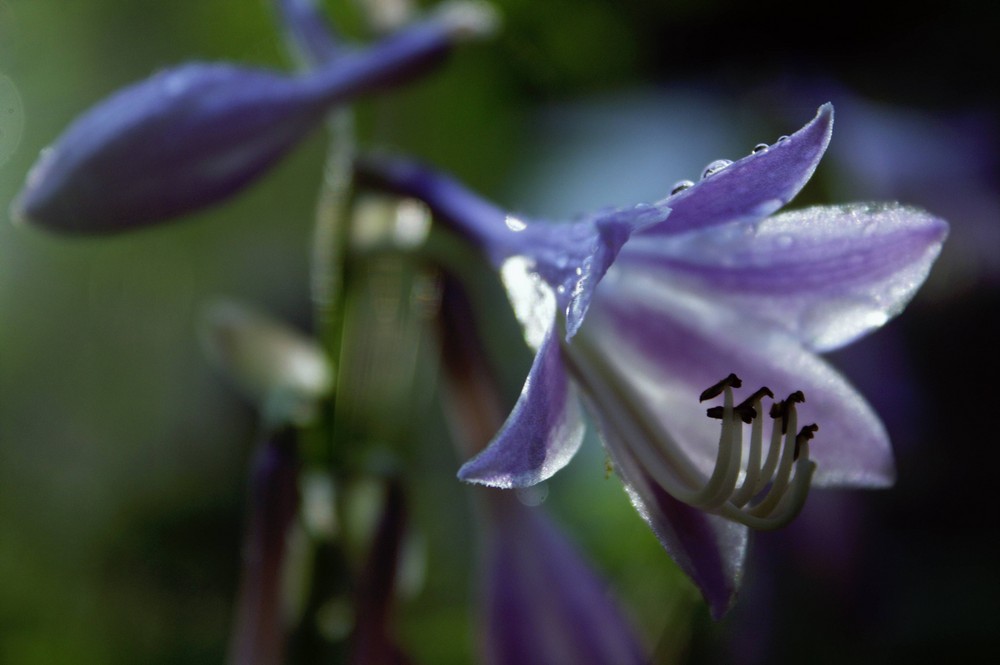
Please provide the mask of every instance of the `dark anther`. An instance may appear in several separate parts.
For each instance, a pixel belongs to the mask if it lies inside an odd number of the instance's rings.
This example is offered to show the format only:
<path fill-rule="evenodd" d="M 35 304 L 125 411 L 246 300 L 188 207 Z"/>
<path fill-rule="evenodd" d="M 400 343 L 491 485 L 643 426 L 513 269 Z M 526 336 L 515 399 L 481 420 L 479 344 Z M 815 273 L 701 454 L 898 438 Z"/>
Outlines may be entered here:
<path fill-rule="evenodd" d="M 740 405 L 732 410 L 744 423 L 750 424 L 757 415 L 756 411 L 752 406 Z M 706 415 L 711 418 L 718 419 L 722 419 L 724 415 L 724 407 L 720 406 L 715 406 L 706 410 Z"/>
<path fill-rule="evenodd" d="M 756 409 L 749 405 L 742 404 L 734 407 L 734 412 L 745 424 L 750 424 L 757 415 Z"/>
<path fill-rule="evenodd" d="M 734 408 L 738 411 L 742 409 L 749 408 L 757 401 L 765 397 L 774 398 L 772 391 L 766 387 L 762 387 L 755 392 Z"/>
<path fill-rule="evenodd" d="M 819 429 L 817 424 L 812 424 L 803 427 L 796 437 L 793 458 L 793 460 L 797 460 L 799 456 L 800 446 L 814 437 L 815 433 Z"/>
<path fill-rule="evenodd" d="M 702 392 L 699 398 L 702 402 L 720 395 L 727 386 L 735 388 L 740 388 L 742 384 L 741 380 L 734 374 L 732 373 L 725 378 Z"/>
<path fill-rule="evenodd" d="M 774 402 L 771 407 L 769 414 L 772 419 L 781 419 L 781 431 L 783 435 L 787 433 L 788 415 L 788 410 L 789 404 L 787 400 L 784 401 Z"/>
<path fill-rule="evenodd" d="M 799 390 L 794 392 L 790 394 L 786 400 L 787 402 L 804 403 L 805 399 L 803 392 Z"/>
<path fill-rule="evenodd" d="M 772 403 L 769 412 L 769 416 L 775 419 L 779 418 L 783 418 L 787 412 L 787 404 L 783 401 L 777 401 Z"/>

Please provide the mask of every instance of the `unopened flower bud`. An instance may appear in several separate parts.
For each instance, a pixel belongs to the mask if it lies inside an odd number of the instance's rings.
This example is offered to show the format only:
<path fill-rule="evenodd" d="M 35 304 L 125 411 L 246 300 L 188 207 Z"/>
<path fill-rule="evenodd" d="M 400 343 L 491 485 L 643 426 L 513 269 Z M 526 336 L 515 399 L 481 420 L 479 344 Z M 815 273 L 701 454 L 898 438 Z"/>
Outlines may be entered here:
<path fill-rule="evenodd" d="M 39 158 L 12 209 L 12 217 L 58 232 L 92 234 L 131 230 L 199 209 L 227 198 L 266 172 L 323 119 L 329 109 L 362 96 L 405 82 L 437 64 L 456 42 L 483 33 L 483 11 L 456 15 L 452 11 L 409 26 L 367 48 L 338 55 L 306 75 L 294 77 L 282 73 L 223 64 L 196 63 L 169 69 L 118 92 L 79 117 Z"/>

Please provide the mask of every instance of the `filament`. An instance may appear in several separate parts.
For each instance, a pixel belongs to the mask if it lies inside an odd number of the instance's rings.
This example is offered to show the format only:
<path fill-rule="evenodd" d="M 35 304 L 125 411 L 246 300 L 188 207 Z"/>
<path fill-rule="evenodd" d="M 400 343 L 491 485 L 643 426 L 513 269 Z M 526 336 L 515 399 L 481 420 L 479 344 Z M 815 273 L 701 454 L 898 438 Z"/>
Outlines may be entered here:
<path fill-rule="evenodd" d="M 723 406 L 710 408 L 707 415 L 722 420 L 714 469 L 706 477 L 665 429 L 646 398 L 587 340 L 579 336 L 563 348 L 567 363 L 600 415 L 605 433 L 613 441 L 622 443 L 635 460 L 621 459 L 623 463 L 634 464 L 674 498 L 695 507 L 756 529 L 768 530 L 782 527 L 797 516 L 805 502 L 816 465 L 809 457 L 809 440 L 818 428 L 813 424 L 798 431 L 796 404 L 804 400 L 801 392 L 797 392 L 770 408 L 771 430 L 765 453 L 764 446 L 765 413 L 762 404 L 764 398 L 774 396 L 764 387 L 736 406 L 733 391 L 742 384 L 734 374 L 702 393 L 702 399 L 723 398 Z M 745 463 L 743 457 L 744 428 L 749 424 L 749 443 Z M 738 483 L 742 471 L 742 483 Z"/>

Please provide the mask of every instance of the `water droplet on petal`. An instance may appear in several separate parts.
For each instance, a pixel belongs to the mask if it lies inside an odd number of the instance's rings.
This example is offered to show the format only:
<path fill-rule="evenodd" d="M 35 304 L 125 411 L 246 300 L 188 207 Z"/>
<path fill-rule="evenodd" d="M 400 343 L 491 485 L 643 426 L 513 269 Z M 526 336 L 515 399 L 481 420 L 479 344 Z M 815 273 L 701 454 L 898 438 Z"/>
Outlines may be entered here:
<path fill-rule="evenodd" d="M 777 143 L 781 143 L 787 141 L 790 137 L 787 135 L 778 136 Z"/>
<path fill-rule="evenodd" d="M 512 215 L 507 215 L 505 219 L 505 224 L 511 231 L 518 232 L 522 231 L 527 228 L 527 224 L 522 220 Z"/>
<path fill-rule="evenodd" d="M 759 143 L 753 148 L 752 153 L 756 154 L 764 152 L 768 150 L 770 146 L 766 143 Z"/>
<path fill-rule="evenodd" d="M 684 179 L 676 182 L 671 189 L 670 194 L 674 195 L 682 191 L 691 187 L 696 183 L 690 180 Z"/>
<path fill-rule="evenodd" d="M 703 171 L 701 178 L 705 179 L 721 171 L 733 163 L 732 160 L 724 159 L 718 159 L 707 165 Z"/>

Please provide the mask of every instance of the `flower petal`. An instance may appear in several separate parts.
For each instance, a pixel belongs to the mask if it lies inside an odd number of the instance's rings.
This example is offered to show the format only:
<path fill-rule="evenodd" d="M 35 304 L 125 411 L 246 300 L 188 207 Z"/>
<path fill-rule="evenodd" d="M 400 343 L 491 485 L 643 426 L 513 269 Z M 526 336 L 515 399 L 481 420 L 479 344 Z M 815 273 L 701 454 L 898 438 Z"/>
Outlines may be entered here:
<path fill-rule="evenodd" d="M 463 465 L 457 476 L 464 481 L 502 488 L 530 486 L 547 479 L 568 463 L 581 444 L 584 432 L 584 425 L 575 387 L 571 383 L 563 365 L 558 339 L 552 326 L 539 349 L 518 401 L 503 427 L 487 448 Z"/>
<path fill-rule="evenodd" d="M 589 410 L 595 416 L 603 441 L 635 509 L 648 524 L 666 551 L 699 588 L 715 619 L 721 618 L 733 604 L 740 585 L 748 542 L 749 529 L 745 526 L 691 507 L 671 497 L 642 467 L 615 426 L 614 421 L 603 413 L 601 403 L 587 399 Z"/>
<path fill-rule="evenodd" d="M 525 220 L 509 214 L 467 189 L 455 179 L 409 160 L 376 154 L 356 160 L 355 168 L 359 183 L 418 198 L 427 204 L 436 218 L 477 244 L 501 272 L 510 297 L 532 347 L 537 348 L 540 338 L 535 320 L 536 303 L 552 298 L 537 296 L 539 278 L 551 287 L 551 295 L 566 316 L 566 340 L 571 339 L 584 319 L 595 289 L 630 237 L 637 231 L 662 223 L 670 215 L 670 208 L 662 202 L 654 204 L 639 204 L 631 208 L 604 210 L 572 223 L 549 223 Z M 546 326 L 550 318 L 543 316 Z"/>
<path fill-rule="evenodd" d="M 582 665 L 637 665 L 648 662 L 643 647 L 609 594 L 606 583 L 598 577 L 576 549 L 539 508 L 527 508 L 508 493 L 490 492 L 492 539 L 487 542 L 486 591 L 485 662 L 498 665 L 513 663 L 572 663 Z"/>
<path fill-rule="evenodd" d="M 595 290 L 623 247 L 635 231 L 663 221 L 670 215 L 670 209 L 662 204 L 640 204 L 632 208 L 598 213 L 578 222 L 558 224 L 535 223 L 527 226 L 518 245 L 519 255 L 530 258 L 535 270 L 555 291 L 557 301 L 566 318 L 566 341 L 576 334 L 586 315 Z"/>
<path fill-rule="evenodd" d="M 580 333 L 617 375 L 616 380 L 623 382 L 692 463 L 707 475 L 715 465 L 719 432 L 717 421 L 707 418 L 698 400 L 701 391 L 734 371 L 751 390 L 765 384 L 780 398 L 796 390 L 804 391 L 807 401 L 798 408 L 800 423 L 818 423 L 820 429 L 810 453 L 818 466 L 813 484 L 876 487 L 891 485 L 895 475 L 888 437 L 880 420 L 863 398 L 835 370 L 780 329 L 707 302 L 698 296 L 672 290 L 654 275 L 630 275 L 628 280 L 614 279 L 611 273 L 598 293 L 590 317 Z"/>
<path fill-rule="evenodd" d="M 733 224 L 668 238 L 637 237 L 624 249 L 618 264 L 624 272 L 657 269 L 670 274 L 660 277 L 676 288 L 687 289 L 714 303 L 722 304 L 783 328 L 812 350 L 825 351 L 840 347 L 875 329 L 900 312 L 922 284 L 940 250 L 948 229 L 945 222 L 923 211 L 894 204 L 855 204 L 808 208 L 771 217 L 754 224 Z"/>
<path fill-rule="evenodd" d="M 778 210 L 796 195 L 812 175 L 830 140 L 833 121 L 833 107 L 829 103 L 821 106 L 815 118 L 796 133 L 761 152 L 751 154 L 664 201 L 672 210 L 669 223 L 656 225 L 643 231 L 643 235 L 672 235 L 732 222 L 760 220 Z"/>

